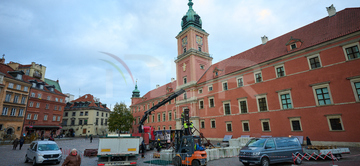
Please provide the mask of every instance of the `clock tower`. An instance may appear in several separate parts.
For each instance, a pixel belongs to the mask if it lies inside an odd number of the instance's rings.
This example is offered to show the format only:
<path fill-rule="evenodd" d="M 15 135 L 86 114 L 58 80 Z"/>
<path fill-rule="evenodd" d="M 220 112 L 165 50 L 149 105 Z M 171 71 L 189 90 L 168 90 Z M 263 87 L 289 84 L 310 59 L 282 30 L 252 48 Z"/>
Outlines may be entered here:
<path fill-rule="evenodd" d="M 208 34 L 202 27 L 202 22 L 200 17 L 192 8 L 193 4 L 192 0 L 189 0 L 188 4 L 189 8 L 187 12 L 183 17 L 181 23 L 182 30 L 180 32 L 176 37 L 178 50 L 178 55 L 175 61 L 176 65 L 177 79 L 177 89 L 190 87 L 196 85 L 196 83 L 204 73 L 208 69 L 212 63 L 212 57 L 210 57 L 208 45 Z"/>

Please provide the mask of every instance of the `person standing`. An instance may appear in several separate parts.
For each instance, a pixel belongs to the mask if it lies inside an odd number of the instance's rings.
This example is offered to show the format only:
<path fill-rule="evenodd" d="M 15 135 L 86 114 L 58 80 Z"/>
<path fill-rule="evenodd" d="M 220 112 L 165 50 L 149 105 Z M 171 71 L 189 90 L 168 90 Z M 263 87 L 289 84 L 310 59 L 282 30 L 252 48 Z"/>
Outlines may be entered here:
<path fill-rule="evenodd" d="M 144 155 L 145 155 L 146 147 L 143 139 L 142 142 L 140 146 L 141 153 L 141 157 L 144 158 L 145 158 Z"/>
<path fill-rule="evenodd" d="M 90 137 L 90 143 L 92 143 L 93 138 L 91 134 Z"/>
<path fill-rule="evenodd" d="M 181 119 L 182 125 L 184 125 L 185 115 L 183 110 L 181 114 Z"/>
<path fill-rule="evenodd" d="M 76 149 L 72 149 L 70 153 L 66 158 L 64 161 L 65 162 L 61 165 L 64 166 L 80 166 L 81 164 L 81 158 L 79 154 L 77 154 L 77 150 Z"/>
<path fill-rule="evenodd" d="M 19 149 L 20 151 L 25 141 L 23 135 L 20 139 L 19 144 L 20 144 Z"/>
<path fill-rule="evenodd" d="M 192 135 L 193 124 L 192 120 L 189 126 L 189 134 Z"/>
<path fill-rule="evenodd" d="M 157 152 L 160 152 L 162 147 L 161 144 L 160 139 L 158 139 L 156 145 Z"/>
<path fill-rule="evenodd" d="M 17 150 L 16 149 L 19 142 L 19 139 L 17 137 L 13 142 L 13 150 Z"/>
<path fill-rule="evenodd" d="M 184 125 L 185 135 L 189 135 L 189 127 L 187 123 L 184 123 Z"/>

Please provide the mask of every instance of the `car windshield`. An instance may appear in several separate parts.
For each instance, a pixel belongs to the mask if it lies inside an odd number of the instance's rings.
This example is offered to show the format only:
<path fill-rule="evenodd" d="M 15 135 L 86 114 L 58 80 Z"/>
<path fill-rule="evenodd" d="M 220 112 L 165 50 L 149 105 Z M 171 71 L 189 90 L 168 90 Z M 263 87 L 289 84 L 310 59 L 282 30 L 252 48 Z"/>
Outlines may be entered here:
<path fill-rule="evenodd" d="M 266 139 L 261 138 L 259 139 L 251 139 L 246 146 L 251 147 L 263 147 L 266 140 Z"/>
<path fill-rule="evenodd" d="M 58 148 L 57 144 L 39 144 L 38 149 L 40 151 L 48 151 L 59 150 L 59 146 Z"/>

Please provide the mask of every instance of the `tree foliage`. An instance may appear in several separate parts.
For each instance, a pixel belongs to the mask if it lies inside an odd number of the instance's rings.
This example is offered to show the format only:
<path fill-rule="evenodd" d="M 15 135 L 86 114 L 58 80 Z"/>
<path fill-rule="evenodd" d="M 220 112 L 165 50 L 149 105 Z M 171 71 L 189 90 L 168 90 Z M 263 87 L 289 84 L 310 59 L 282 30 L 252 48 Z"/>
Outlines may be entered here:
<path fill-rule="evenodd" d="M 119 132 L 124 131 L 128 131 L 132 128 L 132 124 L 134 120 L 134 118 L 131 113 L 129 107 L 128 109 L 125 103 L 119 103 L 121 104 L 116 103 L 114 107 L 114 109 L 110 114 L 108 121 L 109 131 L 116 131 L 118 130 Z"/>

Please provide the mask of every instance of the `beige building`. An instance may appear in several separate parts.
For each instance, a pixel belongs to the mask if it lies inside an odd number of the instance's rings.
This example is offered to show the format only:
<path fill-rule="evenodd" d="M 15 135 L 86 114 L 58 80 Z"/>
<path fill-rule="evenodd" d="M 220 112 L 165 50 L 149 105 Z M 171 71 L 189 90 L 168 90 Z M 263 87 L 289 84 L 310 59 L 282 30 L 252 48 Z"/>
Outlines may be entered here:
<path fill-rule="evenodd" d="M 106 104 L 102 104 L 100 101 L 89 94 L 87 94 L 77 99 L 70 102 L 68 102 L 64 110 L 63 122 L 62 124 L 63 134 L 70 136 L 74 136 L 105 135 L 108 133 L 108 129 L 107 122 L 110 114 L 110 110 L 106 106 Z"/>
<path fill-rule="evenodd" d="M 0 139 L 7 137 L 12 137 L 16 136 L 18 138 L 21 136 L 24 117 L 28 100 L 29 93 L 31 85 L 28 81 L 28 77 L 24 76 L 24 72 L 20 71 L 15 71 L 9 66 L 4 64 L 5 59 L 4 58 L 0 60 L 0 108 L 1 112 L 0 121 Z"/>
<path fill-rule="evenodd" d="M 43 81 L 45 81 L 45 77 L 46 67 L 41 64 L 37 64 L 34 62 L 28 65 L 23 65 L 15 62 L 11 62 L 7 64 L 15 70 L 20 70 L 24 72 L 25 74 L 26 75 L 39 79 Z"/>

